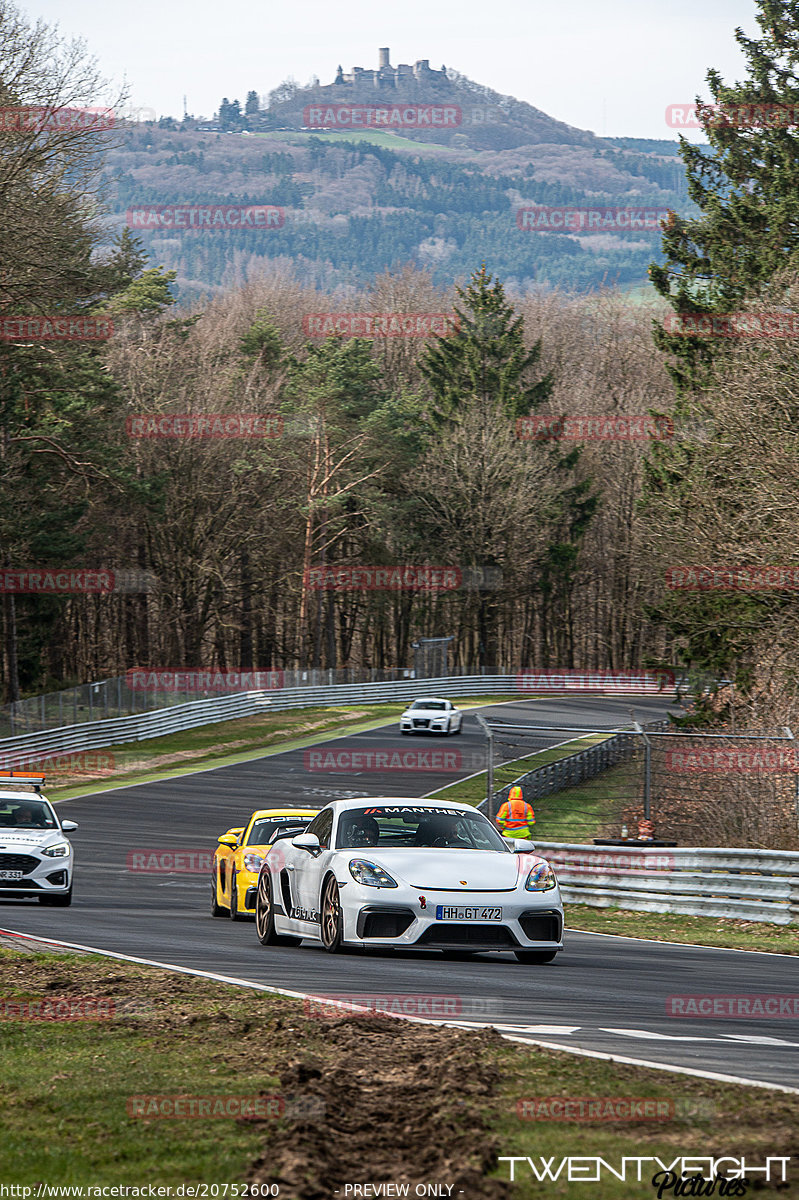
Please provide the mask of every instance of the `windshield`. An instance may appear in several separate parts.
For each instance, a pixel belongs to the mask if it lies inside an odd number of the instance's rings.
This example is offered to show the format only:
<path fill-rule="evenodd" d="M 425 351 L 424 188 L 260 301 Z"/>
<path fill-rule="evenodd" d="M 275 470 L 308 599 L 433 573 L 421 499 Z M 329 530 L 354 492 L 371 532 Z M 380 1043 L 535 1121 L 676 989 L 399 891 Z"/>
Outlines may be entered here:
<path fill-rule="evenodd" d="M 266 818 L 254 821 L 246 841 L 246 845 L 264 845 L 269 843 L 276 832 L 284 828 L 295 834 L 304 830 L 312 817 L 286 817 L 280 818 Z"/>
<path fill-rule="evenodd" d="M 337 848 L 355 848 L 364 846 L 430 848 L 452 848 L 509 852 L 508 845 L 483 815 L 478 812 L 463 812 L 441 808 L 408 805 L 372 806 L 345 811 L 340 817 L 336 843 Z"/>
<path fill-rule="evenodd" d="M 411 707 L 412 709 L 433 710 L 442 710 L 446 711 L 446 702 L 442 701 L 437 701 L 417 700 Z"/>
<path fill-rule="evenodd" d="M 0 827 L 11 828 L 44 829 L 54 829 L 58 827 L 55 817 L 48 803 L 38 798 L 19 801 L 0 800 Z"/>

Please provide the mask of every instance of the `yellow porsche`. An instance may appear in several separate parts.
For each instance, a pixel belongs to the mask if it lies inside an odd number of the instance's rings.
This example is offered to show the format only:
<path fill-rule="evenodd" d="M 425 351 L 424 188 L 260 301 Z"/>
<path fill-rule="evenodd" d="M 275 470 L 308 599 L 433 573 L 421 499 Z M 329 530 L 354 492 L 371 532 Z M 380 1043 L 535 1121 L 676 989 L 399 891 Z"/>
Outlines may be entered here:
<path fill-rule="evenodd" d="M 232 828 L 219 837 L 212 866 L 211 917 L 229 917 L 235 921 L 254 915 L 256 886 L 262 861 L 269 848 L 275 841 L 301 833 L 319 809 L 295 808 L 275 808 L 254 811 L 245 827 Z"/>

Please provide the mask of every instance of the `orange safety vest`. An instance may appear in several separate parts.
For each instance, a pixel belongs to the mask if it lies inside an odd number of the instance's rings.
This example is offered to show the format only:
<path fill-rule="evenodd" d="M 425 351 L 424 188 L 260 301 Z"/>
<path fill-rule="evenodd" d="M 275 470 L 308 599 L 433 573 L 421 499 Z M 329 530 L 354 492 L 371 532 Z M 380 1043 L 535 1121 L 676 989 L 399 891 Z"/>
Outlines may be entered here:
<path fill-rule="evenodd" d="M 502 824 L 507 829 L 515 829 L 528 828 L 535 823 L 535 816 L 533 808 L 522 799 L 513 799 L 505 802 L 501 807 L 497 816 L 497 822 Z"/>

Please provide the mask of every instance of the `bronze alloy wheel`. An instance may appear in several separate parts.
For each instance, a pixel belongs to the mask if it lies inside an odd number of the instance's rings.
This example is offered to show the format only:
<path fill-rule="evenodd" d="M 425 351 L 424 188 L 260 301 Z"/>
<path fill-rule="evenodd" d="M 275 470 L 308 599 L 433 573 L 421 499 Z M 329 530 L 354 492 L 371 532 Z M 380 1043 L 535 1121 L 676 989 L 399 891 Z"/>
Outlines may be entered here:
<path fill-rule="evenodd" d="M 257 887 L 255 911 L 256 932 L 259 940 L 263 945 L 274 944 L 276 937 L 274 929 L 274 917 L 271 894 L 271 882 L 268 871 L 264 870 L 260 874 Z"/>
<path fill-rule="evenodd" d="M 321 914 L 321 932 L 323 947 L 329 952 L 334 953 L 340 950 L 342 939 L 342 917 L 338 885 L 334 877 L 330 876 L 325 884 L 322 897 Z"/>

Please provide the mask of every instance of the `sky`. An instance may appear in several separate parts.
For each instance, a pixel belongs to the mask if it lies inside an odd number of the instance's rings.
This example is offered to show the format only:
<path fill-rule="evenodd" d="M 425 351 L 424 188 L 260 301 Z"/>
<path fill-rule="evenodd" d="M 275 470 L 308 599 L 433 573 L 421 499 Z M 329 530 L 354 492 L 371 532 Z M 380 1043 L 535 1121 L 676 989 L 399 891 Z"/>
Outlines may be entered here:
<path fill-rule="evenodd" d="M 243 102 L 249 89 L 263 96 L 290 76 L 303 85 L 317 75 L 321 83 L 332 83 L 337 65 L 377 67 L 379 47 L 389 46 L 392 65 L 428 58 L 432 68 L 451 67 L 479 83 L 532 104 L 560 121 L 608 137 L 677 138 L 665 119 L 667 106 L 691 103 L 697 94 L 708 99 L 705 73 L 712 66 L 729 82 L 745 77 L 745 63 L 733 36 L 737 25 L 750 35 L 757 33 L 755 0 L 491 0 L 403 0 L 384 6 L 371 0 L 303 0 L 224 4 L 216 0 L 136 0 L 136 4 L 98 4 L 96 0 L 16 0 L 28 17 L 59 25 L 62 35 L 83 38 L 105 77 L 128 87 L 132 106 L 181 117 L 185 94 L 189 113 L 211 117 L 223 96 Z"/>

